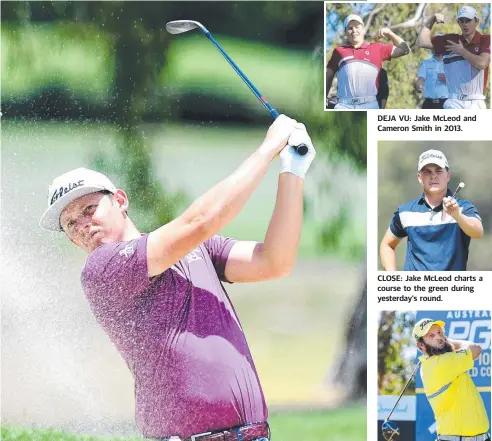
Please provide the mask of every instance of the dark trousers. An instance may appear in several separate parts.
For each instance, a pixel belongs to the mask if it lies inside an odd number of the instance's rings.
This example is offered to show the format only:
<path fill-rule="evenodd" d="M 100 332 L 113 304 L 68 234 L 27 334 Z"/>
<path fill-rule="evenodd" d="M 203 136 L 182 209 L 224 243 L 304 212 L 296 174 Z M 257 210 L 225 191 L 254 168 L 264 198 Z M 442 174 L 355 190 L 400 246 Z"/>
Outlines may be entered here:
<path fill-rule="evenodd" d="M 422 109 L 443 109 L 443 105 L 446 100 L 445 98 L 441 99 L 437 99 L 425 98 L 424 103 L 423 101 Z"/>

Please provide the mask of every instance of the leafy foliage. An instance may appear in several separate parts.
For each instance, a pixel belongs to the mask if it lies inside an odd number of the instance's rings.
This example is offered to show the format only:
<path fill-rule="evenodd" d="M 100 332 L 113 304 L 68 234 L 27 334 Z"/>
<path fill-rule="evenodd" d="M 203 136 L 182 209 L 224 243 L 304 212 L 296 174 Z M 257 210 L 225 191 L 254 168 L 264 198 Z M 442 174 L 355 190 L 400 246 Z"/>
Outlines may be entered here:
<path fill-rule="evenodd" d="M 415 314 L 409 312 L 389 311 L 381 312 L 378 331 L 378 390 L 380 394 L 385 395 L 399 394 L 408 380 L 415 366 L 408 354 L 408 349 L 414 344 L 411 340 L 411 331 L 415 323 Z M 415 385 L 413 380 L 406 389 L 405 394 L 412 395 L 415 391 Z"/>

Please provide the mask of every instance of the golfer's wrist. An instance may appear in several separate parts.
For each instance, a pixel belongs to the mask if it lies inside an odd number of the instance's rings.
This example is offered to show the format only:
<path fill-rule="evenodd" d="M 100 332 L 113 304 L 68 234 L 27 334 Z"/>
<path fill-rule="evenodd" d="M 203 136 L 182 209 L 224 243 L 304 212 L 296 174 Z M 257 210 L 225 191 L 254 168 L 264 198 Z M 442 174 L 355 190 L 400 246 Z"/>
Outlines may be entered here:
<path fill-rule="evenodd" d="M 271 161 L 276 157 L 280 150 L 278 146 L 278 142 L 274 142 L 270 140 L 265 140 L 260 146 L 258 149 L 258 153 L 262 156 Z"/>

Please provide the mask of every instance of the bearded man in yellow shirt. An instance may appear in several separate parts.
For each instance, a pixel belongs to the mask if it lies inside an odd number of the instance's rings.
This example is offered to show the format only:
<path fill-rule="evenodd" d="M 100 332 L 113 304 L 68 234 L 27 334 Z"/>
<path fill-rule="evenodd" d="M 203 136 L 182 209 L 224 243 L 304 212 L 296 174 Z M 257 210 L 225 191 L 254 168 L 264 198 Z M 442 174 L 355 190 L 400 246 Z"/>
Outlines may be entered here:
<path fill-rule="evenodd" d="M 474 360 L 478 358 L 482 350 L 481 346 L 469 341 L 452 340 L 447 338 L 444 333 L 445 322 L 425 318 L 417 322 L 413 330 L 413 334 L 418 348 L 423 354 L 419 359 L 421 363 L 421 375 L 425 393 L 433 410 L 437 425 L 438 441 L 490 441 L 489 423 L 485 407 L 482 398 L 468 372 L 474 366 Z"/>

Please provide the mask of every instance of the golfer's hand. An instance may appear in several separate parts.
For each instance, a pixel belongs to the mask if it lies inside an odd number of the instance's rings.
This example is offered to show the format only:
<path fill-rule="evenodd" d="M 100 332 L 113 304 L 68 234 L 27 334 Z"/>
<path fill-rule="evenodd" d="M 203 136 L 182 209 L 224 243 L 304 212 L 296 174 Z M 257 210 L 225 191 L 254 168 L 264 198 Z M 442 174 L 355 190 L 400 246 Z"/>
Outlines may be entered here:
<path fill-rule="evenodd" d="M 296 123 L 295 127 L 290 136 L 288 141 L 288 145 L 280 152 L 280 173 L 292 173 L 304 179 L 307 172 L 316 154 L 315 150 L 310 137 L 307 132 L 303 123 Z M 308 148 L 308 152 L 302 156 L 296 152 L 293 146 L 301 145 L 299 144 L 305 144 Z"/>
<path fill-rule="evenodd" d="M 444 15 L 440 13 L 437 13 L 433 15 L 434 23 L 444 23 Z"/>
<path fill-rule="evenodd" d="M 380 28 L 376 33 L 376 40 L 379 40 L 388 36 L 391 34 L 391 30 L 388 28 Z"/>
<path fill-rule="evenodd" d="M 290 118 L 284 115 L 279 115 L 268 129 L 266 136 L 259 150 L 266 153 L 271 153 L 276 156 L 284 149 L 295 126 L 296 120 Z"/>
<path fill-rule="evenodd" d="M 450 54 L 461 55 L 462 55 L 465 50 L 463 45 L 461 41 L 458 41 L 458 43 L 455 43 L 449 40 L 447 40 L 448 44 L 444 46 L 446 47 L 445 48 Z"/>
<path fill-rule="evenodd" d="M 443 199 L 443 207 L 446 213 L 455 218 L 460 214 L 459 206 L 456 200 L 452 197 L 446 197 L 444 198 Z"/>

